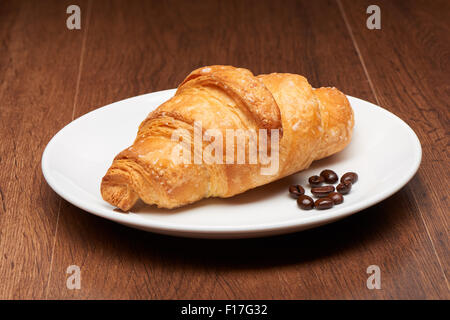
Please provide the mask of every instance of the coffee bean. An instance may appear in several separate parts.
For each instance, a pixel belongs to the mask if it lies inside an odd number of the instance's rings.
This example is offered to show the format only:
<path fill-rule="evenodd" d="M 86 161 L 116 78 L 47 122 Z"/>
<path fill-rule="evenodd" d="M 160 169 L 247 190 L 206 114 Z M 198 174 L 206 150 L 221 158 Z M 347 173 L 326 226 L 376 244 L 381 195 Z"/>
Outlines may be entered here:
<path fill-rule="evenodd" d="M 358 180 L 358 175 L 354 172 L 347 172 L 342 176 L 340 181 L 343 182 L 348 181 L 352 183 L 353 184 L 357 182 Z"/>
<path fill-rule="evenodd" d="M 332 199 L 325 197 L 326 198 L 322 198 L 315 201 L 315 205 L 316 209 L 321 210 L 332 208 L 334 204 Z"/>
<path fill-rule="evenodd" d="M 335 205 L 343 203 L 344 199 L 343 195 L 337 192 L 333 192 L 329 194 L 328 197 L 329 198 L 333 200 L 333 202 Z"/>
<path fill-rule="evenodd" d="M 297 202 L 299 207 L 304 210 L 310 210 L 314 208 L 314 200 L 310 197 L 306 195 L 302 195 L 298 197 Z"/>
<path fill-rule="evenodd" d="M 309 184 L 313 187 L 317 187 L 321 185 L 324 181 L 325 180 L 324 177 L 315 175 L 313 176 L 311 176 L 308 181 L 309 181 Z"/>
<path fill-rule="evenodd" d="M 304 194 L 305 192 L 304 188 L 302 186 L 298 185 L 291 185 L 289 188 L 289 192 L 292 197 L 296 198 Z"/>
<path fill-rule="evenodd" d="M 326 183 L 328 183 L 332 184 L 338 181 L 338 175 L 333 171 L 329 169 L 325 169 L 327 170 L 323 170 L 320 174 L 324 179 Z"/>
<path fill-rule="evenodd" d="M 311 192 L 315 197 L 319 197 L 320 198 L 328 196 L 331 192 L 335 191 L 335 190 L 334 186 L 328 185 L 329 186 L 325 186 L 319 187 L 311 188 Z"/>
<path fill-rule="evenodd" d="M 350 191 L 352 187 L 352 183 L 348 181 L 345 181 L 337 185 L 336 189 L 337 191 L 338 192 L 342 194 L 348 194 Z"/>

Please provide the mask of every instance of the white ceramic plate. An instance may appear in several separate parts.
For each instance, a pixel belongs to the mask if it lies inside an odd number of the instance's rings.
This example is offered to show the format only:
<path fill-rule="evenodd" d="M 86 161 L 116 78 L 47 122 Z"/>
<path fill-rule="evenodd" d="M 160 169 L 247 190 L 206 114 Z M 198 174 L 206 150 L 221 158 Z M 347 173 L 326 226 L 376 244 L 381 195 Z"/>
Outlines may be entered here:
<path fill-rule="evenodd" d="M 395 193 L 411 179 L 417 170 L 421 161 L 421 145 L 416 135 L 408 125 L 396 116 L 380 107 L 353 97 L 348 97 L 355 114 L 355 127 L 352 142 L 345 150 L 333 156 L 314 163 L 308 170 L 228 199 L 205 199 L 194 204 L 175 210 L 158 209 L 153 206 L 140 205 L 128 214 L 119 213 L 110 205 L 103 201 L 99 189 L 101 180 L 117 153 L 132 144 L 139 125 L 149 112 L 171 97 L 176 90 L 167 90 L 126 99 L 95 110 L 73 121 L 54 136 L 45 149 L 42 159 L 42 171 L 49 185 L 62 197 L 77 207 L 94 214 L 128 226 L 148 231 L 179 236 L 203 238 L 235 238 L 258 237 L 292 232 L 314 227 L 343 218 L 375 204 Z M 323 211 L 314 210 L 304 211 L 298 208 L 295 200 L 289 197 L 287 190 L 289 185 L 295 183 L 306 185 L 307 178 L 326 168 L 331 168 L 341 175 L 349 170 L 359 173 L 359 180 L 345 199 L 344 203 Z"/>

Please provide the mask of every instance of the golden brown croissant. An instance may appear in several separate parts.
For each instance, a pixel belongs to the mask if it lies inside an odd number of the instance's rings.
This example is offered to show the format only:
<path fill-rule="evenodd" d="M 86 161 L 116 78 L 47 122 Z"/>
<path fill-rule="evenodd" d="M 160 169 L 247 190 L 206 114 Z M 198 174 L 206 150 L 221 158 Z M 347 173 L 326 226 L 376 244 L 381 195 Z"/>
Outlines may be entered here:
<path fill-rule="evenodd" d="M 173 208 L 185 205 L 207 197 L 229 197 L 289 175 L 309 167 L 312 162 L 340 151 L 350 142 L 354 123 L 353 111 L 345 95 L 334 88 L 313 89 L 304 77 L 294 74 L 272 74 L 255 76 L 247 69 L 224 66 L 210 66 L 195 70 L 181 83 L 174 97 L 161 105 L 146 118 L 141 124 L 134 144 L 117 155 L 101 183 L 101 192 L 104 200 L 125 211 L 130 209 L 140 197 L 145 203 L 165 208 Z M 232 143 L 219 143 L 221 137 L 228 137 L 229 133 Z M 267 130 L 267 136 L 252 134 Z M 182 141 L 190 141 L 183 148 L 179 146 Z M 173 155 L 183 155 L 182 161 Z M 258 149 L 256 156 L 250 152 Z M 239 140 L 243 133 L 243 140 Z"/>

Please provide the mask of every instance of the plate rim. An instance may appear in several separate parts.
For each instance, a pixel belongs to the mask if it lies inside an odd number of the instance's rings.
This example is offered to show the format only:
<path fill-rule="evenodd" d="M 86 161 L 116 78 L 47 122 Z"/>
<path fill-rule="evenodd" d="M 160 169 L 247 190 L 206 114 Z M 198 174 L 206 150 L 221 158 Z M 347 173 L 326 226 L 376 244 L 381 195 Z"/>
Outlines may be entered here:
<path fill-rule="evenodd" d="M 57 183 L 50 173 L 49 162 L 49 155 L 56 139 L 69 127 L 89 116 L 90 114 L 101 111 L 128 100 L 154 95 L 173 94 L 177 89 L 168 89 L 144 94 L 120 100 L 93 110 L 75 119 L 66 125 L 53 136 L 44 149 L 41 160 L 41 166 L 44 178 L 53 190 L 61 197 L 73 205 L 87 212 L 112 221 L 143 230 L 159 233 L 191 237 L 203 237 L 207 236 L 214 237 L 234 237 L 238 236 L 245 237 L 286 233 L 301 229 L 306 229 L 336 221 L 372 206 L 386 199 L 397 192 L 411 180 L 420 167 L 422 156 L 422 149 L 420 141 L 413 129 L 404 121 L 393 113 L 368 101 L 348 95 L 349 100 L 365 103 L 377 108 L 387 116 L 396 120 L 409 134 L 413 139 L 417 155 L 413 164 L 405 174 L 403 178 L 397 180 L 393 187 L 366 199 L 355 203 L 338 211 L 306 217 L 301 217 L 278 222 L 233 226 L 222 226 L 185 224 L 181 225 L 176 223 L 151 220 L 134 213 L 126 214 L 117 213 L 111 214 L 112 210 L 105 208 L 91 208 L 89 201 L 73 196 Z"/>

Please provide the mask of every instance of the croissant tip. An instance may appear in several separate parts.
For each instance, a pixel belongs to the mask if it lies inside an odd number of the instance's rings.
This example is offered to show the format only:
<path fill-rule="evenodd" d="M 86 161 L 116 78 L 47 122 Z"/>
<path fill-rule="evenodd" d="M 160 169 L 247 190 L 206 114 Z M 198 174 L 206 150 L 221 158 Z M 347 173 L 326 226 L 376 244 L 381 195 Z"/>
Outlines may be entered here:
<path fill-rule="evenodd" d="M 106 175 L 102 180 L 101 189 L 101 193 L 104 200 L 125 212 L 128 212 L 134 205 L 138 199 L 138 195 L 126 184 L 115 184 L 111 182 L 110 176 Z"/>

